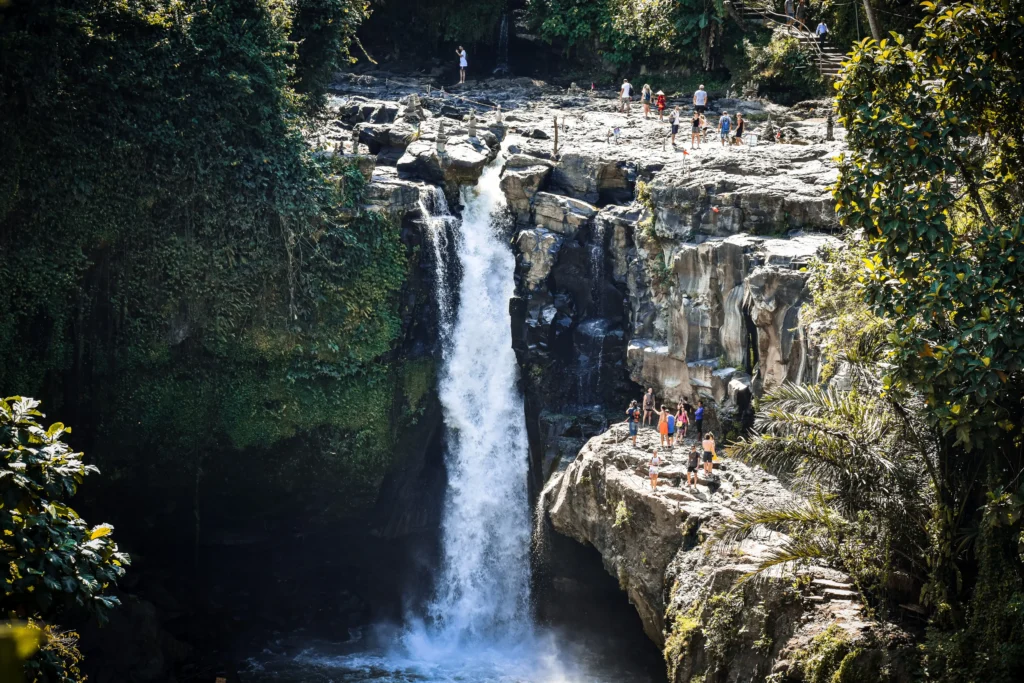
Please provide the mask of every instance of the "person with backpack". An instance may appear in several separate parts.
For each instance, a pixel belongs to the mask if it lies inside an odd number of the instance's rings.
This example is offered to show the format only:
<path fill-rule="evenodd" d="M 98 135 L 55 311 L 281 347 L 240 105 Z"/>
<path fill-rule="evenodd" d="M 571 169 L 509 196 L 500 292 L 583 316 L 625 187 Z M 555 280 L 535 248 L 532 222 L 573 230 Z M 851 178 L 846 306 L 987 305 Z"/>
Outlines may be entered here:
<path fill-rule="evenodd" d="M 703 431 L 704 406 L 703 401 L 699 401 L 698 406 L 696 409 L 694 417 L 695 417 L 695 425 L 698 438 L 699 438 Z"/>
<path fill-rule="evenodd" d="M 677 407 L 676 426 L 677 434 L 678 438 L 685 438 L 687 434 L 689 420 L 688 411 L 684 404 L 680 403 Z"/>
<path fill-rule="evenodd" d="M 723 147 L 729 144 L 729 133 L 731 126 L 731 119 L 727 112 L 723 112 L 719 120 L 720 138 L 721 144 Z"/>
<path fill-rule="evenodd" d="M 636 447 L 636 443 L 640 418 L 641 418 L 639 409 L 636 400 L 632 400 L 626 412 L 629 433 L 632 439 L 632 443 L 633 447 Z"/>

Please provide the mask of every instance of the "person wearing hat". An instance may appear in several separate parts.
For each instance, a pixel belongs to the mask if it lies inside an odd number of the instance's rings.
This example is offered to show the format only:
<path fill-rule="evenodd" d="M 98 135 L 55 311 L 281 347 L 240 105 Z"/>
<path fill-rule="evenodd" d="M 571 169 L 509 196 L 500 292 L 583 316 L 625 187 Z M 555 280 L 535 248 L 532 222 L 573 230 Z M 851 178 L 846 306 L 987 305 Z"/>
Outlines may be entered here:
<path fill-rule="evenodd" d="M 666 99 L 665 95 L 663 91 L 659 90 L 657 93 L 656 105 L 659 113 L 659 121 L 663 121 L 664 111 L 666 107 Z"/>

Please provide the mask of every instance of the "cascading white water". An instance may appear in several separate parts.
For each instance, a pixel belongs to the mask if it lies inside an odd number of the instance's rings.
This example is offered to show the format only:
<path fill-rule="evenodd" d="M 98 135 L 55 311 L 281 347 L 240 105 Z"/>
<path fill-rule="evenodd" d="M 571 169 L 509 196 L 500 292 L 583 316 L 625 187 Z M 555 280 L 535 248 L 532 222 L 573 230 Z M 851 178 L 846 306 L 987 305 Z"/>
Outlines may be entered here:
<path fill-rule="evenodd" d="M 456 253 L 462 272 L 457 313 L 450 322 L 439 390 L 448 432 L 446 463 L 449 477 L 442 528 L 442 564 L 429 614 L 433 622 L 431 637 L 447 643 L 521 641 L 529 630 L 529 564 L 530 524 L 527 491 L 528 456 L 523 403 L 517 387 L 518 368 L 511 344 L 511 321 L 508 308 L 514 289 L 514 255 L 492 226 L 494 214 L 504 206 L 505 198 L 499 186 L 500 163 L 486 168 L 476 188 L 463 188 L 464 215 L 456 236 Z M 438 283 L 451 280 L 441 272 Z"/>
<path fill-rule="evenodd" d="M 428 240 L 432 247 L 435 266 L 435 298 L 437 303 L 440 338 L 442 345 L 447 344 L 452 326 L 452 317 L 451 306 L 452 298 L 449 286 L 450 279 L 447 267 L 447 260 L 449 245 L 449 232 L 458 220 L 451 215 L 444 192 L 440 187 L 434 186 L 428 191 L 420 193 L 418 203 L 422 219 L 426 226 Z"/>

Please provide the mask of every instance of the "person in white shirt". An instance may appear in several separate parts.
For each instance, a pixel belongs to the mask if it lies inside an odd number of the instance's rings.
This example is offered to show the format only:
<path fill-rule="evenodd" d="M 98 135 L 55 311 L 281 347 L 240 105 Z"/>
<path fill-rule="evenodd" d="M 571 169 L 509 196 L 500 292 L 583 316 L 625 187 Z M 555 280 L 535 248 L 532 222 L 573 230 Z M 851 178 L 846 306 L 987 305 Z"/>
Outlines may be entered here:
<path fill-rule="evenodd" d="M 465 50 L 462 46 L 459 46 L 456 52 L 459 57 L 460 75 L 460 84 L 465 83 L 466 73 L 466 68 L 468 67 L 467 54 Z"/>
<path fill-rule="evenodd" d="M 821 21 L 817 27 L 815 32 L 818 38 L 820 45 L 824 45 L 826 39 L 826 35 L 829 30 L 825 22 Z"/>
<path fill-rule="evenodd" d="M 707 105 L 708 94 L 705 90 L 705 87 L 702 83 L 694 94 L 693 99 L 693 103 L 695 110 L 702 114 L 705 112 Z"/>
<path fill-rule="evenodd" d="M 680 107 L 676 106 L 670 116 L 671 134 L 671 143 L 674 148 L 676 145 L 676 136 L 679 130 L 681 115 Z"/>
<path fill-rule="evenodd" d="M 620 90 L 620 111 L 624 111 L 628 115 L 630 112 L 630 104 L 632 87 L 627 78 L 624 80 Z"/>

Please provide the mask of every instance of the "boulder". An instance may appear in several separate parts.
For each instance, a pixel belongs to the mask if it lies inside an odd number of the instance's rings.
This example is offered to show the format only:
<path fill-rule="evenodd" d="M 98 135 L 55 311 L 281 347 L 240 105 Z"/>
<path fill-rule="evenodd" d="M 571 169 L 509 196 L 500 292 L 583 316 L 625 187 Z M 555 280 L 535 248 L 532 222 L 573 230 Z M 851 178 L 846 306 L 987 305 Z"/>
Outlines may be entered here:
<path fill-rule="evenodd" d="M 575 236 L 579 229 L 593 218 L 597 212 L 597 208 L 580 200 L 544 192 L 536 192 L 533 201 L 533 218 L 535 224 L 570 238 Z"/>
<path fill-rule="evenodd" d="M 421 139 L 410 144 L 397 164 L 400 177 L 446 185 L 450 190 L 464 184 L 475 184 L 486 166 L 496 155 L 496 149 L 483 143 L 478 139 L 471 139 L 463 135 L 448 137 L 446 152 L 442 155 L 438 154 L 435 143 L 430 140 Z"/>
<path fill-rule="evenodd" d="M 528 224 L 533 197 L 544 184 L 550 175 L 552 163 L 528 156 L 519 154 L 511 156 L 506 160 L 501 176 L 500 186 L 506 197 L 509 209 L 520 224 Z"/>
<path fill-rule="evenodd" d="M 563 236 L 552 232 L 544 228 L 539 227 L 520 231 L 515 240 L 516 249 L 521 263 L 525 270 L 524 283 L 528 290 L 535 291 L 540 289 L 550 274 L 557 260 L 558 254 L 564 240 Z"/>

